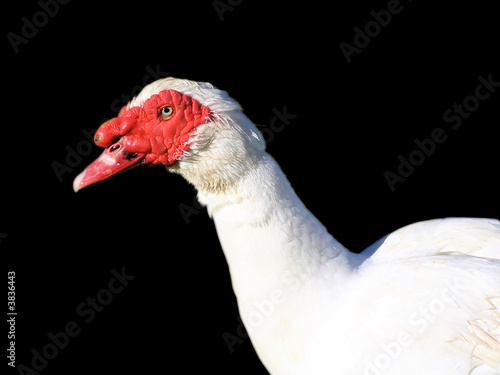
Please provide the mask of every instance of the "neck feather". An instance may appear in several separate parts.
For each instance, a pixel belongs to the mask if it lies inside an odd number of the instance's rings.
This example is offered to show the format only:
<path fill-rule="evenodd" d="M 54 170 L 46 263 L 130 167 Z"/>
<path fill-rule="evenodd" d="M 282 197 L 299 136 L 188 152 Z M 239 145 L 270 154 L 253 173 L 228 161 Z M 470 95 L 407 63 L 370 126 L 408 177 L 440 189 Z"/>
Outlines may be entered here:
<path fill-rule="evenodd" d="M 262 150 L 255 159 L 255 165 L 230 189 L 214 192 L 209 190 L 199 189 L 198 199 L 206 205 L 210 216 L 214 219 L 220 241 L 229 265 L 234 289 L 238 298 L 263 299 L 275 290 L 286 290 L 288 284 L 296 284 L 317 274 L 326 267 L 345 268 L 349 262 L 349 252 L 328 233 L 324 227 L 307 209 L 294 192 L 285 176 L 273 158 Z"/>

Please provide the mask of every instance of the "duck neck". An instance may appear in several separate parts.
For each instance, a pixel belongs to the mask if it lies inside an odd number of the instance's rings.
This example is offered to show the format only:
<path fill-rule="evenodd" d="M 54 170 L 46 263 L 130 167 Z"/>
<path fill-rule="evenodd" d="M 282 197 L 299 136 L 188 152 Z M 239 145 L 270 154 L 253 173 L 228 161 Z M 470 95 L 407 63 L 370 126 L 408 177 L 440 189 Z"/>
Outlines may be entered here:
<path fill-rule="evenodd" d="M 242 309 L 242 301 L 261 301 L 273 295 L 283 294 L 288 290 L 317 274 L 326 267 L 339 269 L 345 269 L 349 262 L 349 252 L 327 232 L 323 225 L 310 213 L 294 192 L 285 176 L 273 158 L 264 151 L 256 158 L 254 164 L 241 179 L 230 188 L 218 192 L 199 190 L 198 198 L 207 208 L 215 223 L 219 239 L 229 266 L 233 287 Z"/>

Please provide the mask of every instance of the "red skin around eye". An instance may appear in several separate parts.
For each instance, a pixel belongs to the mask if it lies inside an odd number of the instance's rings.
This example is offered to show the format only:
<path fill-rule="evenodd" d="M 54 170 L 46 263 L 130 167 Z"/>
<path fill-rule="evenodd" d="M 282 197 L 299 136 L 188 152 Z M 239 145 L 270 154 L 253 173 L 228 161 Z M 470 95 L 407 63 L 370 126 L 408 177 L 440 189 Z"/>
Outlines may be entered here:
<path fill-rule="evenodd" d="M 191 134 L 197 126 L 208 121 L 211 117 L 209 108 L 198 103 L 195 99 L 174 90 L 164 90 L 152 96 L 140 107 L 133 107 L 127 110 L 124 108 L 117 117 L 101 125 L 95 136 L 95 141 L 98 146 L 108 147 L 121 137 L 124 145 L 128 152 L 142 153 L 146 154 L 146 163 L 170 165 L 177 161 L 189 147 L 188 142 Z M 162 119 L 161 109 L 167 106 L 173 107 L 174 113 L 169 119 Z"/>

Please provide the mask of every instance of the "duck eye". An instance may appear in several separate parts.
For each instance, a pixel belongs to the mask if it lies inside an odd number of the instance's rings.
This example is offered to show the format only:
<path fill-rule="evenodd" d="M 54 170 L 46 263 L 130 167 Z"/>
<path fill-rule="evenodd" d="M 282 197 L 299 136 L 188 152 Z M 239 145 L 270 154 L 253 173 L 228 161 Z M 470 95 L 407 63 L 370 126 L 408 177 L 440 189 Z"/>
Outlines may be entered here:
<path fill-rule="evenodd" d="M 174 112 L 174 108 L 170 106 L 166 106 L 166 107 L 161 108 L 160 113 L 162 119 L 166 120 L 172 117 L 172 116 Z"/>

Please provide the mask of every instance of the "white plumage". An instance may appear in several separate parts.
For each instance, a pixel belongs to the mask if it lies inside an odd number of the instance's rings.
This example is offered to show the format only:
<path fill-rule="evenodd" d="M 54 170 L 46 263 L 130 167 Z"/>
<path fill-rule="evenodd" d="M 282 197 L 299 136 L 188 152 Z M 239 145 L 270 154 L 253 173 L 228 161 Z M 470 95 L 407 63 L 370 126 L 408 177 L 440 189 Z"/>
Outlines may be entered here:
<path fill-rule="evenodd" d="M 181 174 L 198 189 L 198 196 L 215 222 L 219 238 L 228 263 L 241 315 L 256 351 L 270 373 L 274 375 L 378 375 L 445 375 L 500 375 L 500 222 L 492 219 L 447 218 L 416 223 L 397 230 L 360 254 L 351 253 L 333 238 L 297 197 L 275 160 L 267 153 L 259 130 L 242 112 L 240 106 L 223 92 L 208 84 L 168 78 L 149 85 L 127 107 L 141 106 L 148 97 L 162 90 L 173 88 L 210 107 L 215 115 L 211 121 L 198 127 L 190 140 L 190 149 L 170 171 Z"/>

